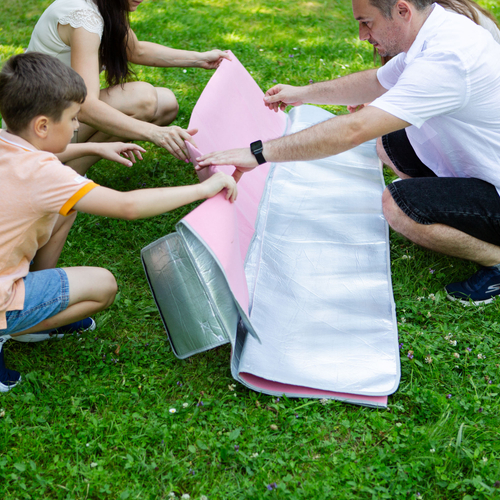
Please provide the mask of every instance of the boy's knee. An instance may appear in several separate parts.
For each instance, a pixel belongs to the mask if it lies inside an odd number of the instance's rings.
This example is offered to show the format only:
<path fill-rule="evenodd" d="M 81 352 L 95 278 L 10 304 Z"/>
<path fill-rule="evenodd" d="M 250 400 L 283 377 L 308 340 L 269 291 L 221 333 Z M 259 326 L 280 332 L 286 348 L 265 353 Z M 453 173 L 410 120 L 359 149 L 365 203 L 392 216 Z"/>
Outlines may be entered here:
<path fill-rule="evenodd" d="M 103 269 L 103 278 L 101 282 L 103 294 L 103 301 L 105 304 L 104 309 L 112 305 L 115 299 L 116 294 L 118 289 L 116 280 L 114 276 L 109 270 Z"/>

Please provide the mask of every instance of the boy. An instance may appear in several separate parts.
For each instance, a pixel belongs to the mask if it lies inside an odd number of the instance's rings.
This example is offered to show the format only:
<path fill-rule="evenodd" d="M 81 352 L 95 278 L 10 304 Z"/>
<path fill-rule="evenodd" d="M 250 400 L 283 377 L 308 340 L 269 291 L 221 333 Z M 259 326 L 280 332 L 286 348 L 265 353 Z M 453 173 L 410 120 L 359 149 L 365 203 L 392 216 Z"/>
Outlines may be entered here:
<path fill-rule="evenodd" d="M 94 322 L 87 317 L 108 307 L 113 303 L 117 288 L 113 275 L 105 269 L 92 267 L 56 268 L 56 264 L 69 231 L 78 211 L 99 215 L 130 220 L 158 215 L 191 202 L 213 196 L 227 187 L 226 199 L 234 202 L 237 192 L 234 178 L 219 172 L 199 185 L 149 189 L 124 193 L 101 187 L 62 164 L 55 155 L 63 161 L 91 154 L 129 164 L 144 150 L 135 144 L 112 143 L 68 145 L 78 125 L 77 115 L 86 96 L 86 88 L 82 78 L 73 70 L 52 57 L 38 53 L 28 53 L 15 56 L 8 60 L 0 73 L 0 111 L 8 130 L 0 132 L 0 175 L 2 190 L 0 211 L 0 392 L 7 392 L 21 380 L 20 373 L 5 368 L 2 347 L 8 339 L 25 334 L 53 331 L 58 328 L 86 318 L 85 328 Z"/>

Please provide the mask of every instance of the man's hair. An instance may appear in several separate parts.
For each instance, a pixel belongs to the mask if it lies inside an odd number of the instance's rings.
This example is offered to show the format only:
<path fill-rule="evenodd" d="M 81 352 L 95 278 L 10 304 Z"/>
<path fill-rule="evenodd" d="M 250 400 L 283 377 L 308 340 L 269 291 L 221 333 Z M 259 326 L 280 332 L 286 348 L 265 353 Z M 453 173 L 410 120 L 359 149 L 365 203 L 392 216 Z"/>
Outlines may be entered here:
<path fill-rule="evenodd" d="M 31 52 L 13 56 L 4 65 L 0 73 L 0 112 L 10 131 L 14 133 L 18 133 L 26 129 L 33 118 L 42 115 L 52 119 L 56 122 L 60 121 L 63 111 L 75 103 L 80 104 L 84 102 L 87 92 L 86 85 L 78 73 L 55 58 L 41 53 Z"/>
<path fill-rule="evenodd" d="M 384 17 L 388 19 L 392 19 L 392 10 L 399 0 L 370 0 L 370 4 L 377 8 L 381 12 Z M 411 4 L 416 7 L 416 9 L 420 11 L 424 10 L 435 2 L 435 0 L 406 0 Z"/>

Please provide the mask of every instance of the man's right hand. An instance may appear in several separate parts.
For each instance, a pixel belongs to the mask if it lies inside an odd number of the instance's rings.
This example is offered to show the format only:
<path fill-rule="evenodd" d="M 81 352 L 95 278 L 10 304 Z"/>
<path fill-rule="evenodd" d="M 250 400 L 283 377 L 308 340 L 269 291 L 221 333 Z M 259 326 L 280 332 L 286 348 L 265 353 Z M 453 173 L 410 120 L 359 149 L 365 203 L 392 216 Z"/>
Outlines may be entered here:
<path fill-rule="evenodd" d="M 283 112 L 288 105 L 297 106 L 304 104 L 303 97 L 305 87 L 297 87 L 289 85 L 278 84 L 267 91 L 264 98 L 265 105 L 270 109 L 276 112 L 281 109 Z"/>

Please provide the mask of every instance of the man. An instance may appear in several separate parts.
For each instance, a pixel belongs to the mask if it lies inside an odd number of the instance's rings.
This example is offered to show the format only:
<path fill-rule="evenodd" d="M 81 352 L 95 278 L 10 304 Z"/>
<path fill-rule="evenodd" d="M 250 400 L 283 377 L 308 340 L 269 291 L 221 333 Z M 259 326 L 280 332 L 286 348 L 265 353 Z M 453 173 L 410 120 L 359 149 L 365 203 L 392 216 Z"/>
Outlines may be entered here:
<path fill-rule="evenodd" d="M 382 68 L 356 73 L 334 80 L 303 87 L 277 85 L 266 92 L 265 105 L 274 110 L 304 103 L 348 105 L 371 102 L 369 106 L 351 115 L 339 116 L 298 133 L 264 143 L 261 151 L 255 142 L 252 149 L 240 149 L 208 154 L 199 158 L 199 168 L 220 164 L 236 164 L 236 179 L 263 161 L 278 162 L 317 159 L 340 153 L 376 137 L 378 156 L 404 180 L 388 186 L 383 194 L 384 215 L 391 227 L 419 245 L 439 252 L 479 263 L 482 268 L 466 281 L 447 285 L 448 299 L 477 304 L 491 302 L 500 292 L 500 117 L 500 47 L 488 32 L 465 17 L 424 0 L 353 0 L 353 14 L 359 25 L 359 39 L 368 41 L 384 56 L 396 56 Z"/>

